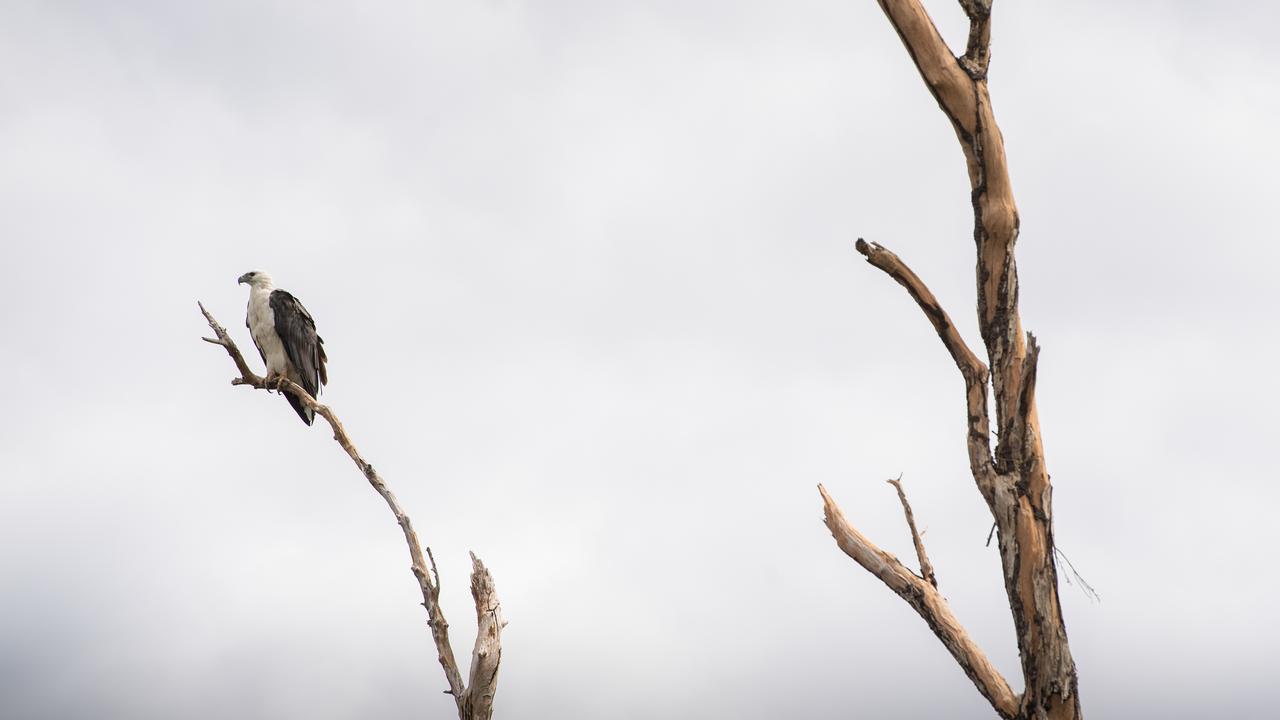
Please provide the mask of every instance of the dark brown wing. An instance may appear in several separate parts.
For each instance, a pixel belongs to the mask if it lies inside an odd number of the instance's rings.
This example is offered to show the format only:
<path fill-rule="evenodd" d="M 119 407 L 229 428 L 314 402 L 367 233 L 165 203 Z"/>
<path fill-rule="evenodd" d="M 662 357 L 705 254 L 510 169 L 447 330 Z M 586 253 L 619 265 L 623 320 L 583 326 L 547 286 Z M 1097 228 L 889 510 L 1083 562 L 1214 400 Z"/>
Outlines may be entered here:
<path fill-rule="evenodd" d="M 323 340 L 317 334 L 314 321 L 310 314 L 296 298 L 286 291 L 276 289 L 271 293 L 269 300 L 274 316 L 275 329 L 282 342 L 288 358 L 300 377 L 300 384 L 314 397 L 318 397 L 323 385 L 328 382 L 326 366 L 327 359 L 323 346 Z M 287 396 L 305 422 L 311 424 L 314 416 L 306 407 L 296 402 L 292 396 Z"/>

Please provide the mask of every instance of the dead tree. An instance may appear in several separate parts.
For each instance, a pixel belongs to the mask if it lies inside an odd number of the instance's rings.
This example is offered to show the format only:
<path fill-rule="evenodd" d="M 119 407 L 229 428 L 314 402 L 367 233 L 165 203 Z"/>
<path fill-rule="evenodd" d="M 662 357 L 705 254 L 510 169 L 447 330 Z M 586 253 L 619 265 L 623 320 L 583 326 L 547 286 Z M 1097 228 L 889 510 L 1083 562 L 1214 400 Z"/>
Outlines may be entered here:
<path fill-rule="evenodd" d="M 841 549 L 915 608 L 1001 717 L 1057 720 L 1081 717 L 1077 678 L 1060 607 L 1054 552 L 1050 478 L 1046 468 L 1035 401 L 1036 368 L 1039 349 L 1032 334 L 1024 334 L 1018 308 L 1018 283 L 1014 252 L 1019 230 L 1019 218 L 1011 188 L 1002 136 L 993 114 L 988 87 L 991 0 L 959 0 L 970 22 L 966 51 L 957 57 L 946 44 L 919 0 L 878 0 L 926 84 L 955 131 L 966 159 L 971 188 L 977 261 L 977 312 L 989 367 L 971 351 L 942 307 L 920 278 L 893 253 L 879 245 L 859 239 L 855 248 L 871 263 L 903 286 L 923 311 L 959 369 L 965 383 L 968 457 L 972 476 L 995 521 L 1006 592 L 1016 632 L 1025 690 L 1016 694 L 952 614 L 938 589 L 900 486 L 899 490 L 925 577 L 915 574 L 856 530 L 822 486 L 826 523 Z M 997 441 L 992 449 L 988 408 L 988 382 L 994 392 Z"/>
<path fill-rule="evenodd" d="M 300 386 L 288 380 L 268 381 L 252 372 L 238 348 L 223 326 L 200 304 L 200 310 L 217 337 L 201 339 L 224 348 L 241 374 L 232 380 L 232 385 L 289 393 L 326 420 L 332 429 L 334 438 L 353 461 L 376 492 L 384 499 L 403 532 L 411 558 L 411 569 L 419 584 L 428 618 L 428 623 L 449 688 L 443 692 L 453 696 L 461 720 L 487 720 L 491 718 L 501 658 L 500 634 L 505 625 L 491 574 L 480 560 L 472 553 L 471 589 L 476 610 L 478 630 L 473 652 L 468 683 L 464 683 L 454 656 L 448 633 L 449 626 L 439 606 L 440 581 L 437 568 L 429 547 L 424 554 L 410 520 L 387 485 L 371 464 L 361 456 L 333 411 L 318 402 Z"/>

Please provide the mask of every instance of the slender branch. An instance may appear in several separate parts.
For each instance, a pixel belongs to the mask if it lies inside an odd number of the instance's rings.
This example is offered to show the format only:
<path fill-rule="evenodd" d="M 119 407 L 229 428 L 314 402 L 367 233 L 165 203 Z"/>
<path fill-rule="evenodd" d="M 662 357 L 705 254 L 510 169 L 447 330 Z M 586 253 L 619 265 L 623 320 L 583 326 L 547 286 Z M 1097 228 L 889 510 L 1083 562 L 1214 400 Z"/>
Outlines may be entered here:
<path fill-rule="evenodd" d="M 966 387 L 966 402 L 968 410 L 968 445 L 971 469 L 983 495 L 990 505 L 994 491 L 993 461 L 991 451 L 987 388 L 989 373 L 986 366 L 968 346 L 949 316 L 922 280 L 895 254 L 877 243 L 870 243 L 859 237 L 854 247 L 866 258 L 868 263 L 882 270 L 907 290 L 929 320 L 963 376 Z"/>
<path fill-rule="evenodd" d="M 870 243 L 859 237 L 855 244 L 857 251 L 866 257 L 868 263 L 882 270 L 906 289 L 924 312 L 958 367 L 968 380 L 972 377 L 985 383 L 987 368 L 969 347 L 937 299 L 920 278 L 894 253 L 877 243 Z"/>
<path fill-rule="evenodd" d="M 230 338 L 224 327 L 216 321 L 213 317 L 204 307 L 202 303 L 198 302 L 199 309 L 216 335 L 216 339 L 212 338 L 201 337 L 206 342 L 221 346 L 225 349 L 235 364 L 241 375 L 241 384 L 249 384 L 257 387 L 261 385 L 263 379 L 252 372 L 238 348 Z"/>
<path fill-rule="evenodd" d="M 901 475 L 895 479 L 885 481 L 894 487 L 902 505 L 907 523 L 909 527 L 921 570 L 921 575 L 932 587 L 937 588 L 937 580 L 932 566 L 927 556 L 921 536 L 917 530 L 914 520 L 912 509 L 907 499 L 901 484 Z"/>
<path fill-rule="evenodd" d="M 411 521 L 388 486 L 371 464 L 362 457 L 340 421 L 329 407 L 319 403 L 301 386 L 285 378 L 268 380 L 252 372 L 238 348 L 225 329 L 200 303 L 200 310 L 217 337 L 202 340 L 223 347 L 234 362 L 240 374 L 231 384 L 289 393 L 325 420 L 332 429 L 334 438 L 389 507 L 403 533 L 411 558 L 411 569 L 419 585 L 439 660 L 449 686 L 445 692 L 453 696 L 462 720 L 488 720 L 492 712 L 492 700 L 496 687 L 497 663 L 500 658 L 499 629 L 487 631 L 487 643 L 482 654 L 477 639 L 477 654 L 473 657 L 472 682 L 476 682 L 477 660 L 484 659 L 480 664 L 486 683 L 481 691 L 485 715 L 471 714 L 472 701 L 462 679 L 449 639 L 448 624 L 439 605 L 440 586 L 438 569 L 429 547 L 424 553 Z M 472 555 L 474 568 L 472 586 L 477 605 L 477 616 L 497 618 L 500 608 L 491 576 L 480 561 Z M 483 592 L 476 592 L 477 582 L 484 588 Z M 487 626 L 482 622 L 482 634 Z"/>
<path fill-rule="evenodd" d="M 971 680 L 1002 718 L 1015 718 L 1020 701 L 1003 677 L 952 613 L 946 601 L 933 585 L 913 573 L 894 556 L 880 549 L 847 521 L 841 510 L 822 485 L 818 485 L 824 504 L 824 522 L 843 551 L 856 562 L 879 579 L 913 608 L 925 621 Z"/>

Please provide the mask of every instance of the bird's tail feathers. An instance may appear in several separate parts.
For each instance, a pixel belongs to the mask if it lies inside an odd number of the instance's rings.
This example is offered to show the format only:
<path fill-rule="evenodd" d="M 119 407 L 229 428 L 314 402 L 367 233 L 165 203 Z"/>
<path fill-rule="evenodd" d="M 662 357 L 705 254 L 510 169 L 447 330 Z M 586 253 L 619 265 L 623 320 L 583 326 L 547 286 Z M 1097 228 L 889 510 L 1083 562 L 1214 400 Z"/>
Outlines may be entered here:
<path fill-rule="evenodd" d="M 310 427 L 314 421 L 314 412 L 301 401 L 291 394 L 285 393 L 286 399 L 303 421 Z"/>

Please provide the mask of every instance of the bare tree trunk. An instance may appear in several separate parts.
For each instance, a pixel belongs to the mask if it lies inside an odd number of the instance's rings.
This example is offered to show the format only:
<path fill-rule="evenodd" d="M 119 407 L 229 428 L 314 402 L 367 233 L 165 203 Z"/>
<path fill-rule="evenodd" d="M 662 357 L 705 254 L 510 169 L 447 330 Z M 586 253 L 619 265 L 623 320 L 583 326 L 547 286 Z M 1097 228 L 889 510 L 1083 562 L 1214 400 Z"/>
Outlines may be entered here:
<path fill-rule="evenodd" d="M 871 263 L 903 285 L 925 313 L 958 366 L 966 384 L 967 440 L 972 475 L 996 522 L 1006 592 L 1015 626 L 1025 688 L 1017 698 L 955 621 L 931 583 L 915 575 L 852 528 L 825 490 L 826 522 L 842 549 L 915 606 L 1002 718 L 1081 718 L 1077 676 L 1060 607 L 1054 552 L 1050 479 L 1046 468 L 1035 402 L 1036 367 L 1039 349 L 1033 336 L 1023 332 L 1018 306 L 1018 282 L 1014 251 L 1020 223 L 1010 184 L 1002 135 L 995 121 L 987 85 L 991 0 L 959 0 L 971 23 L 965 54 L 957 58 L 945 43 L 919 0 L 878 0 L 905 45 L 923 80 L 954 128 L 966 160 L 971 187 L 977 257 L 977 310 L 990 370 L 970 350 L 928 288 L 896 255 L 877 244 L 858 240 L 857 249 Z M 998 443 L 991 449 L 987 382 L 994 390 Z M 923 567 L 927 567 L 922 545 L 915 536 Z M 921 570 L 932 580 L 932 569 Z"/>
<path fill-rule="evenodd" d="M 336 416 L 327 406 L 318 403 L 305 389 L 289 380 L 267 381 L 251 371 L 237 347 L 223 326 L 200 304 L 200 309 L 217 338 L 202 338 L 226 350 L 240 374 L 232 383 L 262 390 L 288 392 L 317 414 L 323 417 L 333 430 L 334 438 L 353 461 L 370 484 L 385 501 L 403 532 L 411 558 L 411 569 L 419 585 L 439 660 L 449 686 L 445 692 L 454 696 L 460 720 L 490 720 L 501 658 L 500 634 L 504 624 L 492 577 L 482 562 L 472 553 L 471 589 L 476 608 L 478 629 L 470 671 L 470 687 L 464 684 L 454 656 L 448 634 L 449 626 L 439 606 L 440 581 L 436 565 L 429 547 L 424 554 L 410 520 L 385 482 L 372 466 L 359 453 Z"/>

